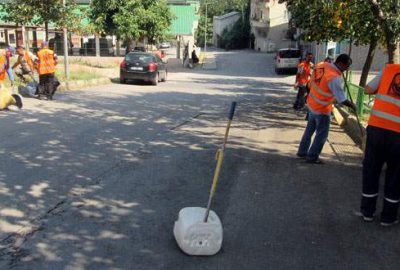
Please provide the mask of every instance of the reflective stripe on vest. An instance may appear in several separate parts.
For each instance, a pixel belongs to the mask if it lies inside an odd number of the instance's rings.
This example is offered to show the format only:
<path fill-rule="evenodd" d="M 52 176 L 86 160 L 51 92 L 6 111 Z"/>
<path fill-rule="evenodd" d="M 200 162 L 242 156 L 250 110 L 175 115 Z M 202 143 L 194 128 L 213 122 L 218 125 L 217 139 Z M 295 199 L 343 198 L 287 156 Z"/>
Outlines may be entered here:
<path fill-rule="evenodd" d="M 311 83 L 312 87 L 314 87 L 317 92 L 322 95 L 326 97 L 333 97 L 333 94 L 326 92 L 322 91 L 315 83 L 314 81 L 312 82 Z"/>
<path fill-rule="evenodd" d="M 323 101 L 317 98 L 314 94 L 310 92 L 310 94 L 309 94 L 314 100 L 314 101 L 323 106 L 327 106 L 331 103 Z"/>
<path fill-rule="evenodd" d="M 378 99 L 380 99 L 386 102 L 391 103 L 395 105 L 400 107 L 400 99 L 396 99 L 387 95 L 377 94 L 376 97 Z"/>
<path fill-rule="evenodd" d="M 330 114 L 332 110 L 332 105 L 336 99 L 328 86 L 329 82 L 334 79 L 341 76 L 341 72 L 333 67 L 330 63 L 322 62 L 317 65 L 313 73 L 310 84 L 311 86 L 309 97 L 307 100 L 308 107 L 313 111 L 317 113 L 326 114 Z"/>
<path fill-rule="evenodd" d="M 400 117 L 395 116 L 391 114 L 386 113 L 378 110 L 372 110 L 371 113 L 371 115 L 373 115 L 390 121 L 395 122 L 399 124 L 400 124 Z"/>
<path fill-rule="evenodd" d="M 376 127 L 389 130 L 400 133 L 400 93 L 396 90 L 400 88 L 400 64 L 388 64 L 384 70 L 382 74 L 381 80 L 378 89 L 377 93 L 368 124 Z"/>

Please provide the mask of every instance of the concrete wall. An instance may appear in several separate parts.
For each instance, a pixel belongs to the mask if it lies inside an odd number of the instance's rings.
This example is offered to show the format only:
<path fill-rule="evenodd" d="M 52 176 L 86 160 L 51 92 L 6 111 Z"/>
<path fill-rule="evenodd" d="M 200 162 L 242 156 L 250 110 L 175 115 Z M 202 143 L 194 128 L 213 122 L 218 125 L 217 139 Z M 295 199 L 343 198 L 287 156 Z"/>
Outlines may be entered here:
<path fill-rule="evenodd" d="M 213 43 L 215 47 L 219 47 L 218 40 L 219 38 L 222 34 L 225 29 L 227 29 L 232 28 L 235 23 L 240 19 L 240 13 L 238 12 L 233 12 L 220 16 L 214 16 L 213 21 Z"/>

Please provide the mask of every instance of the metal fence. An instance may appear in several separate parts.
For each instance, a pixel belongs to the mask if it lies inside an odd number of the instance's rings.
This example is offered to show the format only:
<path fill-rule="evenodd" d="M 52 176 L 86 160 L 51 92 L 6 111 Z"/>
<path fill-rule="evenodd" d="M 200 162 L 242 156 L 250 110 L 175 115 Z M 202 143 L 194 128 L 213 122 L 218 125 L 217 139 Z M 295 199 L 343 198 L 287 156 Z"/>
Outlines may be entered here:
<path fill-rule="evenodd" d="M 351 74 L 347 79 L 347 85 L 349 89 L 349 93 L 347 93 L 348 98 L 350 99 L 356 104 L 357 108 L 357 113 L 361 120 L 367 120 L 371 112 L 372 107 L 374 100 L 374 96 L 364 94 L 364 88 L 357 85 L 351 82 Z M 349 94 L 350 92 L 350 96 L 349 98 Z"/>

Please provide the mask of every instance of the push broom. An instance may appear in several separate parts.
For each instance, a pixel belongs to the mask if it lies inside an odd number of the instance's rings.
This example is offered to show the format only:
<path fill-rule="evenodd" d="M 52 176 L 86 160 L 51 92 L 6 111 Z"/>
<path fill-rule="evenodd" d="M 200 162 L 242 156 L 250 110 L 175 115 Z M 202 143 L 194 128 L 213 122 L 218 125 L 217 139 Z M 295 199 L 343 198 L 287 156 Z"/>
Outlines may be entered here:
<path fill-rule="evenodd" d="M 208 203 L 206 208 L 198 207 L 187 207 L 180 210 L 178 218 L 174 225 L 174 235 L 179 247 L 188 255 L 193 255 L 204 256 L 216 254 L 220 249 L 222 245 L 223 233 L 222 223 L 216 213 L 211 210 L 212 201 L 215 194 L 223 162 L 225 150 L 228 138 L 230 128 L 233 118 L 236 106 L 236 102 L 232 102 L 230 109 L 228 122 L 225 133 L 223 144 L 221 148 L 217 150 L 216 157 L 217 162 L 215 170 L 212 184 L 209 195 Z"/>
<path fill-rule="evenodd" d="M 365 149 L 366 141 L 366 135 L 363 128 L 357 112 L 354 112 L 359 129 L 361 142 L 361 148 L 364 152 Z M 343 74 L 342 74 L 344 82 L 345 87 L 347 91 L 350 101 L 354 104 L 352 96 L 350 91 L 349 88 L 347 81 Z"/>

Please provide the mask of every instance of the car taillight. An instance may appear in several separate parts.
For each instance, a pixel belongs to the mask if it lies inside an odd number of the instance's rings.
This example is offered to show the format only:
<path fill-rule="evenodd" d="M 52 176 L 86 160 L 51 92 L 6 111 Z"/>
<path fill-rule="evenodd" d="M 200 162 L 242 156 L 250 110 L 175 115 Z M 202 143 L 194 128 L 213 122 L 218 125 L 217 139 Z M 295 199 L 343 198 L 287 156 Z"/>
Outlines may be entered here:
<path fill-rule="evenodd" d="M 155 63 L 150 63 L 149 66 L 149 71 L 152 72 L 156 71 L 157 69 L 157 64 Z"/>
<path fill-rule="evenodd" d="M 126 66 L 126 62 L 127 61 L 123 60 L 120 65 L 120 68 L 125 68 Z"/>

